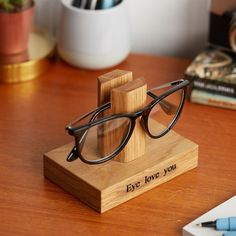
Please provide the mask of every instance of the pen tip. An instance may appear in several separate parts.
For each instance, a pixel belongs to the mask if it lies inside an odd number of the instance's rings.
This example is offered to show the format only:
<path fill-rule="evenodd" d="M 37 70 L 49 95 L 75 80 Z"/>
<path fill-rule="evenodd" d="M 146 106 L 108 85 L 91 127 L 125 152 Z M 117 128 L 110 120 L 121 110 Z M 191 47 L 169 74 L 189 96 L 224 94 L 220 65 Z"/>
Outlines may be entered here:
<path fill-rule="evenodd" d="M 200 223 L 196 224 L 196 226 L 201 227 L 202 225 L 203 224 Z"/>

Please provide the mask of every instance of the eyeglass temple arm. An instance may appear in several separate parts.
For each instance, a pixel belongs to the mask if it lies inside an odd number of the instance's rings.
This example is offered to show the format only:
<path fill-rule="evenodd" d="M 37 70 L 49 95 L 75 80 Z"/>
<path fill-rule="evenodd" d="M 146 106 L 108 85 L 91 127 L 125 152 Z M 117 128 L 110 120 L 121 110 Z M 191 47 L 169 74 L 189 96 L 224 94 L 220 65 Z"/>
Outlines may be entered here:
<path fill-rule="evenodd" d="M 176 110 L 177 110 L 177 106 L 176 106 L 173 104 L 163 99 L 163 100 L 159 101 L 161 102 L 159 103 L 162 109 L 167 115 L 171 115 L 175 114 Z M 161 85 L 162 86 L 158 86 L 149 90 L 148 90 L 147 94 L 154 99 L 158 98 L 158 96 L 151 92 L 151 91 L 160 89 L 172 86 L 179 84 L 185 80 L 178 80 L 176 81 L 175 81 Z"/>
<path fill-rule="evenodd" d="M 151 91 L 160 89 L 172 86 L 177 85 L 185 81 L 184 79 L 180 79 L 182 80 L 178 80 L 167 83 L 164 84 L 153 88 L 148 90 L 148 92 L 152 92 Z"/>
<path fill-rule="evenodd" d="M 78 128 L 73 128 L 73 124 L 79 123 L 81 121 L 91 115 L 93 115 L 90 120 L 91 123 L 92 120 L 94 116 L 96 118 L 98 114 L 107 109 L 110 108 L 111 105 L 110 102 L 108 102 L 94 110 L 80 117 L 76 120 L 67 125 L 66 128 L 68 130 L 74 130 Z"/>
<path fill-rule="evenodd" d="M 74 130 L 77 128 L 72 128 L 73 124 L 79 123 L 81 121 L 89 116 L 93 114 L 93 115 L 90 120 L 90 122 L 98 116 L 98 114 L 107 109 L 110 108 L 111 105 L 110 102 L 108 102 L 94 110 L 82 116 L 78 119 L 74 121 L 67 125 L 66 129 L 69 130 Z M 182 79 L 180 80 L 178 80 L 161 85 L 153 88 L 149 90 L 148 90 L 147 94 L 153 98 L 156 99 L 158 96 L 151 92 L 154 90 L 156 90 L 172 86 L 182 83 L 184 80 Z M 166 100 L 165 102 L 167 102 Z"/>

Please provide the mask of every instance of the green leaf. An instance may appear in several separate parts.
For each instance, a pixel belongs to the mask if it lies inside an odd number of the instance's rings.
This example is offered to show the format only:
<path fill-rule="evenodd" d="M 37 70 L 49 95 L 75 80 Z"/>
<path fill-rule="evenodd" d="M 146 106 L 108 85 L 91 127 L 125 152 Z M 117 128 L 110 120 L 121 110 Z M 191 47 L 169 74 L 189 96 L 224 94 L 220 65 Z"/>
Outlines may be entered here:
<path fill-rule="evenodd" d="M 12 5 L 10 0 L 0 0 L 0 8 L 4 10 L 5 11 L 9 12 L 14 10 L 14 5 Z"/>
<path fill-rule="evenodd" d="M 9 12 L 20 11 L 22 9 L 24 9 L 30 6 L 32 2 L 32 0 L 0 0 L 0 9 L 3 9 L 1 10 Z"/>

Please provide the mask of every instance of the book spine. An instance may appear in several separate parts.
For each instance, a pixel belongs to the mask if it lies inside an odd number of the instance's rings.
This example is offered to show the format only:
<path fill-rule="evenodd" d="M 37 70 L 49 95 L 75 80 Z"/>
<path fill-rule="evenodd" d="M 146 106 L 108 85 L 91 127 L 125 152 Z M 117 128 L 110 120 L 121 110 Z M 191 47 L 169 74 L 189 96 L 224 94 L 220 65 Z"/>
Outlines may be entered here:
<path fill-rule="evenodd" d="M 192 90 L 195 89 L 197 89 L 203 91 L 230 97 L 232 97 L 236 98 L 236 84 L 229 83 L 217 80 L 204 79 L 193 77 L 187 76 L 187 79 L 191 81 L 191 85 L 190 86 Z"/>
<path fill-rule="evenodd" d="M 231 109 L 236 110 L 236 100 L 235 98 L 231 98 L 219 95 L 211 94 L 207 92 L 200 91 L 200 90 L 195 89 L 191 91 L 190 98 L 191 102 L 212 106 L 218 107 Z"/>

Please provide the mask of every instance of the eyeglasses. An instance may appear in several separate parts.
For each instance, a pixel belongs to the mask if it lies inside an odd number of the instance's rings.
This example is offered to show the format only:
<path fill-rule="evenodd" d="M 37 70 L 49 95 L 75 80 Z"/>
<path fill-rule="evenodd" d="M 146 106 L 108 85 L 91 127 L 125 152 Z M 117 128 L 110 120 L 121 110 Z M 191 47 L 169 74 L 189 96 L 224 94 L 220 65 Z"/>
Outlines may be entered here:
<path fill-rule="evenodd" d="M 111 103 L 107 103 L 92 111 L 86 114 L 77 120 L 69 124 L 66 128 L 69 134 L 75 137 L 75 145 L 67 157 L 67 161 L 73 161 L 79 158 L 84 162 L 88 164 L 100 164 L 112 159 L 119 154 L 128 142 L 134 130 L 137 119 L 140 121 L 143 128 L 145 130 L 149 137 L 156 139 L 162 137 L 170 131 L 176 123 L 181 113 L 185 99 L 187 86 L 190 82 L 187 80 L 178 80 L 150 89 L 147 93 L 149 100 L 147 105 L 139 111 L 131 113 L 108 115 L 104 115 L 111 107 Z M 108 135 L 113 138 L 109 138 L 109 143 L 106 142 Z M 154 119 L 156 122 L 152 123 Z"/>

